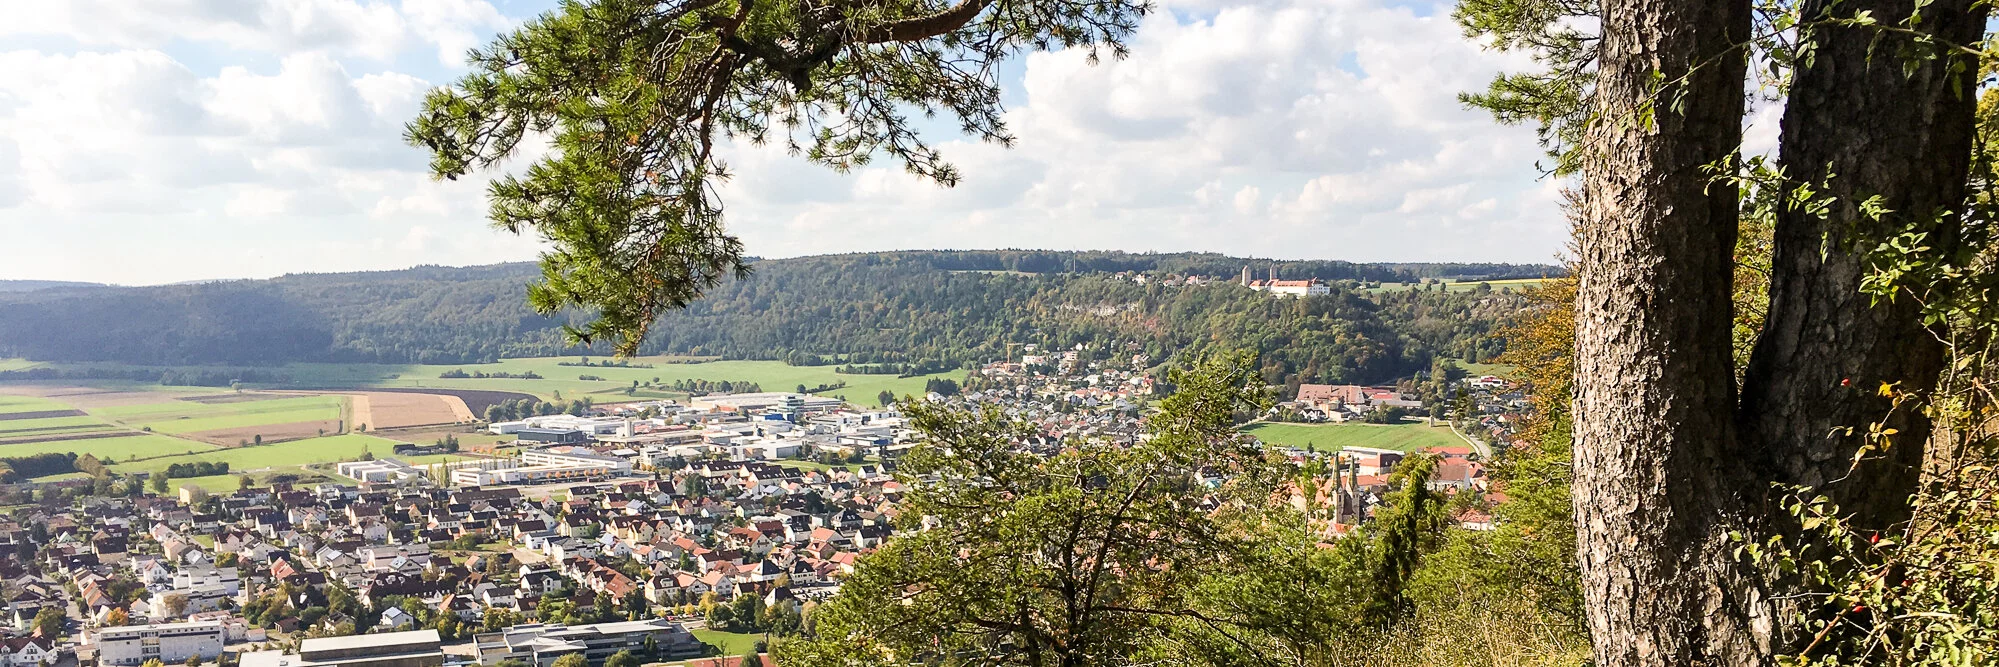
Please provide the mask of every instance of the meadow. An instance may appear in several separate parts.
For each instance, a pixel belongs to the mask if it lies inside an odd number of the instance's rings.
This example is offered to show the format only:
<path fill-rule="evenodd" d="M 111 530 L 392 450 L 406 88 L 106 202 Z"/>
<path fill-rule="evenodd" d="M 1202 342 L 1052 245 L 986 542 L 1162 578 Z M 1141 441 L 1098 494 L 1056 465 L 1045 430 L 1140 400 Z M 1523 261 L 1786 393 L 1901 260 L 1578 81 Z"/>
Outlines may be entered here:
<path fill-rule="evenodd" d="M 754 649 L 757 642 L 763 640 L 763 635 L 726 632 L 708 629 L 692 630 L 691 632 L 697 640 L 716 646 L 720 651 L 720 655 L 727 656 L 741 656 Z"/>
<path fill-rule="evenodd" d="M 1348 447 L 1364 447 L 1405 451 L 1415 451 L 1438 446 L 1466 446 L 1466 442 L 1444 425 L 1431 426 L 1418 422 L 1408 422 L 1393 425 L 1352 423 L 1332 424 L 1305 424 L 1261 422 L 1244 426 L 1242 431 L 1268 443 L 1303 448 L 1314 446 L 1320 451 L 1332 451 Z"/>

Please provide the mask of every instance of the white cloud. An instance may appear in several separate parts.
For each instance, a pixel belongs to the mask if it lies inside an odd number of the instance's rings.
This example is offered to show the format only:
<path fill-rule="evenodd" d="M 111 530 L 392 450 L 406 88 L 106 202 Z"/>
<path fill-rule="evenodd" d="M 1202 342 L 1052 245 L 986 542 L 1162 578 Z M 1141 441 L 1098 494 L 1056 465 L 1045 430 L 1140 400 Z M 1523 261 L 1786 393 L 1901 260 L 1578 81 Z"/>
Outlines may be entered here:
<path fill-rule="evenodd" d="M 1079 51 L 1029 54 L 1020 85 L 1026 100 L 1006 114 L 1019 143 L 1013 151 L 957 139 L 941 147 L 966 175 L 958 189 L 941 189 L 885 164 L 854 173 L 848 196 L 828 199 L 794 191 L 780 197 L 738 181 L 728 189 L 733 220 L 754 252 L 773 256 L 894 247 L 1029 247 L 1209 250 L 1295 257 L 1544 261 L 1566 236 L 1552 198 L 1544 196 L 1532 163 L 1540 155 L 1529 130 L 1497 126 L 1482 113 L 1462 109 L 1456 92 L 1478 87 L 1509 61 L 1464 42 L 1446 15 L 1423 16 L 1376 0 L 1271 0 L 1252 3 L 1173 2 L 1144 21 L 1128 59 L 1091 66 Z"/>
<path fill-rule="evenodd" d="M 466 52 L 485 43 L 494 34 L 512 27 L 513 22 L 484 0 L 403 0 L 401 8 L 413 32 L 426 42 L 436 46 L 438 61 L 453 65 L 460 65 Z"/>
<path fill-rule="evenodd" d="M 1013 150 L 947 136 L 930 136 L 966 176 L 956 189 L 922 181 L 885 162 L 842 176 L 775 147 L 731 146 L 725 152 L 736 177 L 723 188 L 732 226 L 756 255 L 771 256 L 895 248 L 1022 247 L 1203 250 L 1290 257 L 1544 261 L 1565 238 L 1553 183 L 1535 181 L 1533 135 L 1460 108 L 1454 97 L 1510 62 L 1464 43 L 1443 11 L 1421 16 L 1382 0 L 1170 0 L 1142 26 L 1128 59 L 1091 66 L 1079 52 L 1031 53 L 1007 87 L 1021 95 L 1005 117 L 1019 141 Z M 516 24 L 527 9 L 479 0 L 154 0 L 50 0 L 14 10 L 0 30 L 0 236 L 0 276 L 144 281 L 528 259 L 540 243 L 487 228 L 482 177 L 439 183 L 427 177 L 422 152 L 401 144 L 401 129 L 433 82 L 451 76 L 465 50 Z M 530 160 L 546 147 L 523 146 Z"/>
<path fill-rule="evenodd" d="M 461 63 L 463 52 L 513 24 L 486 0 L 403 0 L 398 4 L 378 0 L 62 0 L 36 0 L 8 8 L 9 20 L 0 24 L 0 37 L 50 35 L 72 39 L 89 48 L 164 48 L 184 42 L 209 43 L 244 52 L 279 54 L 319 52 L 388 62 L 414 44 L 434 46 L 439 62 L 454 66 Z"/>

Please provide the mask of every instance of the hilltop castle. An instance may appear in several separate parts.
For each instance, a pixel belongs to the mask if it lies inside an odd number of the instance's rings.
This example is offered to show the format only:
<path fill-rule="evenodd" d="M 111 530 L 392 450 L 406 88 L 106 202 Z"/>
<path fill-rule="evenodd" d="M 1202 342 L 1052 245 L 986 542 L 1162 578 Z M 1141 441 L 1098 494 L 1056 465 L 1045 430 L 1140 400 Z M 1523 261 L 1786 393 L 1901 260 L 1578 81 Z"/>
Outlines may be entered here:
<path fill-rule="evenodd" d="M 1330 294 L 1330 287 L 1316 278 L 1304 280 L 1279 280 L 1277 267 L 1273 264 L 1269 269 L 1269 278 L 1265 280 L 1252 280 L 1250 265 L 1245 265 L 1242 269 L 1240 284 L 1253 290 L 1270 292 L 1274 294 L 1298 296 L 1312 296 Z"/>

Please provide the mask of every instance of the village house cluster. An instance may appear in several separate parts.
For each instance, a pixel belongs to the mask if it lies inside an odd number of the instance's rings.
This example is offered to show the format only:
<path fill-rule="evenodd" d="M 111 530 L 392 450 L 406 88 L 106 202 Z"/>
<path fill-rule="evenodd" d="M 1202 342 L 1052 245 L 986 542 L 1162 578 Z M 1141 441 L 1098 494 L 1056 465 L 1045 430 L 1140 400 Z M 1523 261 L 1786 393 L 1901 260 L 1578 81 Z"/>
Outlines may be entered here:
<path fill-rule="evenodd" d="M 69 654 L 88 664 L 123 667 L 239 656 L 242 667 L 434 667 L 446 663 L 438 646 L 461 646 L 454 663 L 543 667 L 575 654 L 600 667 L 622 652 L 656 661 L 696 657 L 710 651 L 687 626 L 694 622 L 753 631 L 794 631 L 808 606 L 833 594 L 861 557 L 893 538 L 905 481 L 894 475 L 896 461 L 920 440 L 897 408 L 865 409 L 810 394 L 771 392 L 640 402 L 490 424 L 489 433 L 514 437 L 515 456 L 471 455 L 450 462 L 413 464 L 391 457 L 339 463 L 334 469 L 356 483 L 297 487 L 279 481 L 216 494 L 190 486 L 164 496 L 82 497 L 72 507 L 26 506 L 0 525 L 0 570 L 14 635 L 0 643 L 0 667 L 56 664 Z M 1028 345 L 1018 357 L 992 363 L 919 399 L 949 406 L 998 409 L 1039 428 L 1020 448 L 1047 453 L 1080 443 L 1127 445 L 1144 438 L 1144 415 L 1156 391 L 1148 357 L 1127 346 L 1047 350 Z M 1331 538 L 1366 520 L 1387 495 L 1389 473 L 1406 453 L 1356 447 L 1327 453 L 1274 446 L 1297 466 L 1321 469 L 1324 483 L 1292 488 L 1291 504 L 1318 514 Z M 1413 402 L 1393 389 L 1304 384 L 1290 407 L 1337 421 Z M 1430 448 L 1440 461 L 1432 489 L 1489 494 L 1480 453 L 1467 446 Z M 1466 380 L 1481 409 L 1475 424 L 1504 431 L 1520 397 L 1496 377 Z M 1455 518 L 1465 528 L 1491 528 L 1491 517 L 1470 509 Z"/>
<path fill-rule="evenodd" d="M 892 410 L 856 411 L 815 396 L 774 394 L 717 396 L 684 406 L 663 402 L 622 406 L 584 417 L 557 416 L 491 426 L 520 437 L 520 456 L 417 467 L 389 458 L 341 463 L 337 471 L 359 483 L 299 488 L 279 483 L 212 494 L 191 487 L 166 496 L 84 498 L 68 509 L 26 508 L 0 527 L 0 540 L 16 558 L 0 560 L 17 637 L 5 646 L 10 665 L 54 664 L 61 654 L 106 666 L 216 659 L 226 651 L 250 656 L 274 643 L 304 652 L 264 666 L 337 661 L 285 641 L 362 633 L 429 632 L 472 645 L 470 660 L 493 666 L 512 659 L 543 667 L 566 654 L 581 654 L 598 666 L 620 650 L 651 659 L 695 658 L 708 650 L 684 625 L 705 610 L 751 597 L 775 619 L 832 593 L 859 556 L 890 539 L 900 485 L 891 474 L 894 457 L 910 445 L 901 416 Z M 44 608 L 62 614 L 58 633 L 35 628 Z M 807 459 L 810 455 L 841 460 L 839 468 Z"/>

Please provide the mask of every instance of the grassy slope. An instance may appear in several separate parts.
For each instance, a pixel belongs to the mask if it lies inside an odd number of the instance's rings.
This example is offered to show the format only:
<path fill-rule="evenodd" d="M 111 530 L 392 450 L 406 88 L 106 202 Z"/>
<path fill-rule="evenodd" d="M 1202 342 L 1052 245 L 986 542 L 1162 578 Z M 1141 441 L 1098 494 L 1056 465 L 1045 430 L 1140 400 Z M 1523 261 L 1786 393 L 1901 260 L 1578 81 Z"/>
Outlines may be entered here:
<path fill-rule="evenodd" d="M 1266 442 L 1297 447 L 1316 445 L 1321 452 L 1352 446 L 1412 451 L 1434 446 L 1460 446 L 1466 443 L 1444 426 L 1428 426 L 1414 422 L 1392 425 L 1362 424 L 1298 424 L 1265 422 L 1248 425 L 1242 430 Z"/>

